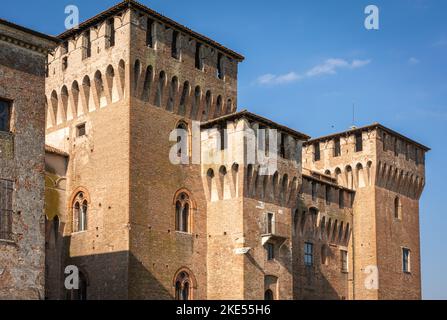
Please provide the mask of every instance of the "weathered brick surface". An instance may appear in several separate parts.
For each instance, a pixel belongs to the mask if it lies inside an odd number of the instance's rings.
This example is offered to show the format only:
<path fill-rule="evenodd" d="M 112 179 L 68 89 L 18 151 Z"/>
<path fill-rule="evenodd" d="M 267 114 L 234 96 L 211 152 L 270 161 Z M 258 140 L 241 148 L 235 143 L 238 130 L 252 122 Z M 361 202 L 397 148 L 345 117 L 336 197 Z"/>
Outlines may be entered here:
<path fill-rule="evenodd" d="M 47 214 L 57 212 L 63 226 L 62 266 L 76 263 L 88 277 L 88 299 L 171 299 L 175 297 L 175 276 L 182 270 L 190 275 L 192 299 L 263 299 L 266 290 L 271 290 L 275 299 L 351 299 L 420 298 L 418 199 L 423 186 L 424 165 L 389 151 L 381 153 L 380 128 L 363 129 L 363 152 L 354 152 L 354 134 L 350 132 L 340 135 L 342 156 L 333 158 L 333 138 L 321 138 L 322 160 L 314 162 L 312 144 L 302 145 L 303 135 L 250 113 L 234 113 L 237 103 L 237 66 L 240 58 L 232 57 L 216 43 L 203 42 L 203 71 L 195 67 L 196 42 L 204 40 L 179 27 L 139 9 L 126 7 L 113 17 L 116 31 L 116 45 L 108 48 L 106 20 L 68 37 L 68 54 L 60 46 L 50 58 L 49 75 L 46 82 L 47 108 L 47 143 L 69 154 L 66 186 L 58 189 L 56 197 L 66 206 L 49 206 Z M 260 175 L 259 166 L 246 162 L 246 156 L 256 151 L 249 149 L 249 138 L 243 135 L 244 130 L 258 130 L 262 126 L 278 130 L 284 137 L 284 156 L 278 158 L 277 174 Z M 189 153 L 199 152 L 198 163 L 173 165 L 168 157 L 174 142 L 168 138 L 181 121 L 188 126 L 190 138 Z M 88 231 L 73 234 L 73 199 L 80 190 L 89 197 Z M 191 233 L 176 232 L 175 197 L 183 192 L 191 199 Z M 225 158 L 218 145 L 217 131 L 225 125 L 233 159 Z M 412 274 L 401 275 L 401 245 L 412 249 Z M 365 288 L 367 266 L 379 266 L 379 290 Z M 310 267 L 304 266 L 304 242 L 313 242 L 314 264 Z M 392 220 L 395 194 L 401 198 L 403 213 L 402 221 Z M 179 59 L 171 56 L 173 30 L 179 31 L 178 46 L 181 51 Z M 91 56 L 86 59 L 82 36 L 88 30 L 92 41 Z M 225 80 L 217 77 L 218 53 L 224 52 Z M 146 44 L 148 17 L 154 19 L 152 48 Z M 341 250 L 348 251 L 348 271 L 341 270 Z M 268 261 L 266 252 L 266 243 L 274 244 L 275 259 Z M 266 218 L 269 213 L 274 215 L 274 231 L 266 231 Z M 76 126 L 86 123 L 86 135 L 78 138 Z M 319 183 L 316 199 L 312 199 L 312 182 Z M 325 199 L 326 186 L 332 189 L 328 204 Z M 339 205 L 339 191 L 344 193 L 344 207 Z M 64 57 L 69 59 L 67 69 L 62 69 Z M 213 156 L 220 160 L 214 163 L 205 161 Z M 325 264 L 322 260 L 323 247 L 327 257 Z M 52 283 L 51 288 L 60 288 L 60 284 Z M 61 289 L 55 296 L 65 297 Z M 316 209 L 316 217 L 310 214 L 311 209 Z"/>
<path fill-rule="evenodd" d="M 13 113 L 11 121 L 11 133 L 0 133 L 0 178 L 12 181 L 14 185 L 13 202 L 13 212 L 12 241 L 8 242 L 0 240 L 0 299 L 44 299 L 44 250 L 45 246 L 44 227 L 44 137 L 45 115 L 44 75 L 47 48 L 56 44 L 50 40 L 8 23 L 0 22 L 0 98 L 11 100 L 13 105 Z"/>

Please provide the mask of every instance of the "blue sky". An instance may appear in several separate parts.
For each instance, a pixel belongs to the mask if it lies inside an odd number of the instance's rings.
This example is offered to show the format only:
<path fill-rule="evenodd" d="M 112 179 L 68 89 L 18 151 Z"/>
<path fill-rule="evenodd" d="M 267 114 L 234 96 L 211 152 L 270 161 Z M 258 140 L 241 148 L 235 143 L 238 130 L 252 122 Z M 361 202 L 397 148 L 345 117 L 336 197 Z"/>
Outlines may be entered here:
<path fill-rule="evenodd" d="M 447 250 L 442 240 L 447 231 L 447 217 L 442 200 L 446 192 L 444 188 L 446 172 L 443 168 L 447 154 L 445 143 L 447 136 L 447 3 L 443 0 L 396 0 L 392 1 L 360 0 L 333 1 L 329 0 L 278 0 L 274 1 L 256 0 L 231 0 L 221 1 L 199 0 L 142 0 L 141 2 L 240 53 L 246 57 L 239 70 L 239 109 L 245 108 L 306 133 L 313 137 L 347 129 L 352 123 L 352 104 L 356 106 L 355 124 L 359 126 L 379 122 L 433 148 L 427 156 L 427 185 L 421 201 L 421 235 L 423 279 L 423 296 L 427 299 L 447 299 L 447 277 L 442 269 L 447 263 Z M 1 17 L 43 32 L 56 35 L 64 31 L 65 5 L 76 4 L 80 7 L 81 21 L 118 2 L 111 0 L 94 1 L 80 0 L 46 0 L 34 1 L 16 0 L 2 3 Z M 369 31 L 364 28 L 364 8 L 371 3 L 380 8 L 380 31 Z"/>

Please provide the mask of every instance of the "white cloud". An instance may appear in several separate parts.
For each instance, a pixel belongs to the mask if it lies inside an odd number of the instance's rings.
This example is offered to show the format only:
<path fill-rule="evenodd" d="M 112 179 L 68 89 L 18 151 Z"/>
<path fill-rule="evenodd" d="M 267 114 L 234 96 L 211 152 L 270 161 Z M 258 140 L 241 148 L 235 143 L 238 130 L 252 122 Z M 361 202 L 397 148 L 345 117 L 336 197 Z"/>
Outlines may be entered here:
<path fill-rule="evenodd" d="M 258 78 L 257 81 L 260 84 L 266 85 L 271 84 L 284 84 L 300 80 L 302 77 L 298 74 L 294 72 L 288 72 L 290 73 L 280 75 L 268 74 L 263 75 Z"/>
<path fill-rule="evenodd" d="M 293 82 L 301 80 L 305 78 L 309 78 L 318 76 L 323 75 L 332 75 L 337 73 L 337 69 L 355 69 L 363 67 L 371 63 L 371 60 L 354 60 L 350 62 L 343 59 L 334 58 L 330 58 L 325 61 L 321 64 L 315 66 L 303 74 L 299 74 L 293 71 L 285 74 L 280 75 L 270 74 L 266 74 L 259 77 L 256 82 L 262 85 L 271 85 L 284 84 Z"/>
<path fill-rule="evenodd" d="M 363 67 L 369 64 L 372 60 L 353 60 L 351 63 L 343 59 L 328 59 L 322 64 L 316 66 L 307 72 L 306 74 L 308 77 L 312 77 L 321 75 L 330 74 L 336 74 L 337 69 L 348 68 L 354 69 Z"/>
<path fill-rule="evenodd" d="M 408 63 L 411 65 L 415 65 L 420 63 L 420 60 L 414 57 L 410 57 L 412 58 L 409 58 Z"/>

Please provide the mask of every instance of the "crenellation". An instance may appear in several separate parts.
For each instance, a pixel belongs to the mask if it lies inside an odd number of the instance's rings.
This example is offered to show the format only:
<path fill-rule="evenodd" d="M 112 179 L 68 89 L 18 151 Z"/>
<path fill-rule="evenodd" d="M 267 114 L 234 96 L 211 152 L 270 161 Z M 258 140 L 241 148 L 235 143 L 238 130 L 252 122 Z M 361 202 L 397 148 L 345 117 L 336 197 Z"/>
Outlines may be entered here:
<path fill-rule="evenodd" d="M 0 107 L 12 110 L 11 129 L 0 133 L 0 189 L 0 196 L 16 192 L 19 200 L 12 209 L 13 228 L 0 243 L 7 255 L 6 276 L 0 274 L 0 297 L 17 297 L 84 300 L 89 299 L 245 299 L 249 300 L 272 299 L 421 299 L 419 225 L 419 200 L 425 184 L 425 155 L 429 148 L 377 123 L 328 136 L 312 139 L 305 134 L 244 110 L 237 113 L 237 87 L 238 65 L 244 59 L 241 55 L 134 1 L 126 0 L 53 39 L 37 40 L 27 34 L 20 43 L 16 32 L 0 20 L 0 44 L 5 47 L 6 58 L 0 58 L 1 72 L 11 74 L 10 79 L 40 83 L 29 94 L 41 96 L 41 114 L 33 113 L 33 118 L 15 116 L 28 104 L 29 95 L 7 90 L 0 91 Z M 64 267 L 72 264 L 79 268 L 79 290 L 64 289 Z M 29 256 L 40 264 L 20 271 L 11 261 Z M 5 61 L 12 60 L 9 46 L 20 47 L 24 56 L 11 69 Z M 29 255 L 31 243 L 21 225 L 33 226 L 30 235 L 41 240 Z M 24 162 L 36 161 L 31 180 L 24 181 Z M 25 118 L 32 123 L 31 133 L 20 133 L 16 126 Z M 25 182 L 31 183 L 33 201 L 26 201 Z M 402 261 L 410 253 L 411 269 L 404 268 Z M 368 287 L 377 269 L 378 287 Z M 16 254 L 11 251 L 11 242 L 25 250 Z M 38 210 L 43 210 L 44 198 L 46 219 L 45 227 Z M 21 139 L 42 137 L 40 144 Z M 48 72 L 44 84 L 46 56 Z M 44 128 L 46 132 L 46 149 L 43 143 Z M 2 224 L 0 236 L 6 234 Z"/>

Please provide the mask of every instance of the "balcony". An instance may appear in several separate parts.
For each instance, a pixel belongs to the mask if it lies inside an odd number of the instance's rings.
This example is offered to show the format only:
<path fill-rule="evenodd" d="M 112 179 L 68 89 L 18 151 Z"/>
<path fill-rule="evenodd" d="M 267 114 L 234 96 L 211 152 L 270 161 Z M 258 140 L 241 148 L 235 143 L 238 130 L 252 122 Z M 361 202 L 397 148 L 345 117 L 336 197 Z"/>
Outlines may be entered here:
<path fill-rule="evenodd" d="M 262 225 L 261 233 L 262 245 L 264 245 L 269 242 L 275 244 L 282 245 L 290 236 L 291 230 L 291 226 L 286 224 L 277 222 L 272 219 L 271 216 L 267 216 L 264 221 Z"/>

